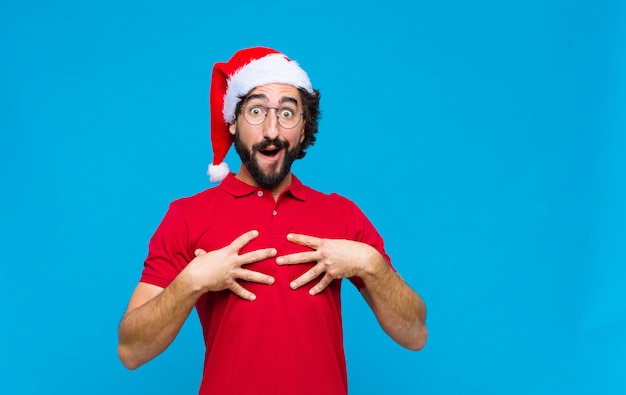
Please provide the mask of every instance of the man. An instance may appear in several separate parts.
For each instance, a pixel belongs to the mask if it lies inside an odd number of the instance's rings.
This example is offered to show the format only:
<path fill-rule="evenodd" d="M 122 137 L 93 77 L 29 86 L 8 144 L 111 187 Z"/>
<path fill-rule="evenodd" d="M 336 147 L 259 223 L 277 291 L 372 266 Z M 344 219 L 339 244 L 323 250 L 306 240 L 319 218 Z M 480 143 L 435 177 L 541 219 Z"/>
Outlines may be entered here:
<path fill-rule="evenodd" d="M 304 156 L 306 148 L 314 142 L 319 112 L 319 92 L 313 89 L 307 75 L 298 64 L 275 50 L 258 47 L 240 50 L 227 63 L 217 63 L 213 70 L 210 99 L 211 115 L 211 132 L 214 160 L 209 169 L 210 180 L 221 184 L 196 195 L 173 202 L 152 239 L 142 275 L 119 326 L 119 356 L 125 366 L 134 369 L 151 360 L 168 347 L 195 306 L 203 328 L 206 351 L 200 394 L 347 394 L 347 381 L 341 319 L 340 293 L 341 279 L 346 278 L 356 285 L 373 311 L 385 332 L 401 345 L 412 350 L 422 349 L 427 337 L 425 304 L 393 269 L 383 247 L 383 241 L 370 222 L 354 203 L 336 194 L 326 195 L 305 186 L 290 172 L 292 162 Z M 239 173 L 232 174 L 223 161 L 232 142 L 242 160 Z"/>

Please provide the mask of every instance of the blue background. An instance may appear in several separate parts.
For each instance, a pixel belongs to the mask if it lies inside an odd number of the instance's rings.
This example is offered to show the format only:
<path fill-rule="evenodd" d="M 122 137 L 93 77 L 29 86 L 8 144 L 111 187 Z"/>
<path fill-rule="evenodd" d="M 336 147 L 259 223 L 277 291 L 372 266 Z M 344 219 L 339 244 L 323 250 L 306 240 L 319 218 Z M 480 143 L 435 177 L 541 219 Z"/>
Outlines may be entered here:
<path fill-rule="evenodd" d="M 404 350 L 387 338 L 353 287 L 344 287 L 345 338 L 351 394 L 626 394 L 626 187 L 626 6 L 620 1 L 540 1 L 340 2 L 76 1 L 54 2 L 24 1 L 0 5 L 0 221 L 2 328 L 0 339 L 0 394 L 78 394 L 197 393 L 203 354 L 199 324 L 194 312 L 173 344 L 163 355 L 136 371 L 126 371 L 116 357 L 117 325 L 140 275 L 148 241 L 172 200 L 210 187 L 205 171 L 210 159 L 208 97 L 211 67 L 245 46 L 262 45 L 276 48 L 299 62 L 321 92 L 323 114 L 318 142 L 293 169 L 304 182 L 325 192 L 337 191 L 358 203 L 383 235 L 396 268 L 428 304 L 429 343 L 419 354 Z M 236 154 L 229 153 L 228 162 L 238 169 Z"/>

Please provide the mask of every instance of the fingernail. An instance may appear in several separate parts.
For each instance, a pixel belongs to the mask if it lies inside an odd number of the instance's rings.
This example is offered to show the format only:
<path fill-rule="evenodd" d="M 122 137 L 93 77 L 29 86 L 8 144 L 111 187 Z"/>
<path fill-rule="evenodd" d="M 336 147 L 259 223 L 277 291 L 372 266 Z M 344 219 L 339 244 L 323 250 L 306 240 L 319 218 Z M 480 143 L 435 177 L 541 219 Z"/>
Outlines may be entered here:
<path fill-rule="evenodd" d="M 257 297 L 253 294 L 254 295 L 250 295 L 249 299 L 250 301 L 254 301 L 256 298 Z"/>
<path fill-rule="evenodd" d="M 295 281 L 290 283 L 290 286 L 292 289 L 296 289 L 297 288 L 297 284 Z"/>
<path fill-rule="evenodd" d="M 276 249 L 272 249 L 271 252 L 271 256 L 275 256 L 277 254 L 277 250 Z"/>
<path fill-rule="evenodd" d="M 269 278 L 267 282 L 268 282 L 269 285 L 272 285 L 274 282 L 275 281 L 274 278 Z"/>
<path fill-rule="evenodd" d="M 280 257 L 276 259 L 277 264 L 282 264 L 284 263 L 284 259 L 281 257 Z"/>

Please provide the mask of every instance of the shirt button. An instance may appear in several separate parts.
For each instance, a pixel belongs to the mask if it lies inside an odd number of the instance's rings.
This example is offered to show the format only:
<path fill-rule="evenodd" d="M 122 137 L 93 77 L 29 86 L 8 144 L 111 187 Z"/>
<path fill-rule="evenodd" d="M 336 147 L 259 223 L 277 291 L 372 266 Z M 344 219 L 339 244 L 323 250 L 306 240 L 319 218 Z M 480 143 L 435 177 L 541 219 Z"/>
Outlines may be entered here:
<path fill-rule="evenodd" d="M 263 195 L 263 191 L 258 191 L 257 195 L 260 197 L 264 196 Z"/>
<path fill-rule="evenodd" d="M 275 217 L 277 215 L 277 211 L 275 210 L 274 209 L 272 213 Z"/>

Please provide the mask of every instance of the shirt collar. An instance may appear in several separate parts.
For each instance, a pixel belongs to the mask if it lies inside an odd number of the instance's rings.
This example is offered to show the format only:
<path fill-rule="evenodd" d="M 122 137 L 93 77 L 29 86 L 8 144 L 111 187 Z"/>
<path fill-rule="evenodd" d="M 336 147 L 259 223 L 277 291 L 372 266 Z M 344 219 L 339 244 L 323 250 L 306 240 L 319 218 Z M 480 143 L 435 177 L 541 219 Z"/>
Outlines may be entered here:
<path fill-rule="evenodd" d="M 258 190 L 260 188 L 248 184 L 236 178 L 234 173 L 229 173 L 227 177 L 223 180 L 219 186 L 227 192 L 236 197 L 241 197 L 249 195 Z M 298 200 L 304 201 L 306 197 L 306 189 L 299 179 L 296 176 L 292 174 L 292 184 L 286 188 L 283 194 L 288 193 Z"/>
<path fill-rule="evenodd" d="M 295 198 L 299 200 L 304 201 L 306 198 L 306 189 L 299 179 L 294 175 L 292 173 L 292 182 L 290 186 L 286 188 L 286 190 L 282 193 L 289 193 Z"/>

